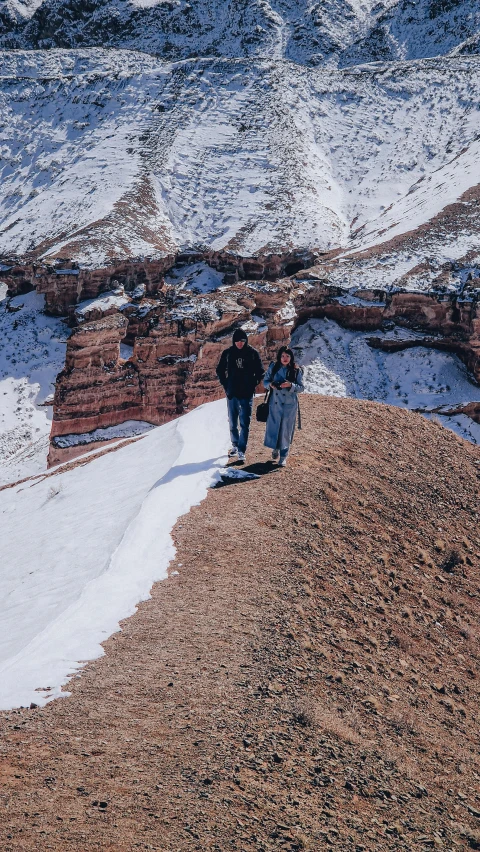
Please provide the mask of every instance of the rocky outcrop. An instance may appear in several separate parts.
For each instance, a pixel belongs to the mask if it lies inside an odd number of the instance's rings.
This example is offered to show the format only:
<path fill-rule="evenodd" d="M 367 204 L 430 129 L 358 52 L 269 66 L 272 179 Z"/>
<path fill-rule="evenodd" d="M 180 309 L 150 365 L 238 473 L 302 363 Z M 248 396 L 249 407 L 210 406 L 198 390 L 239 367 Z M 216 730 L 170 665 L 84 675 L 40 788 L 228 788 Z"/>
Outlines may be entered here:
<path fill-rule="evenodd" d="M 197 256 L 197 259 L 205 260 L 209 265 L 225 274 L 225 284 L 231 284 L 241 279 L 256 280 L 276 280 L 283 276 L 290 276 L 301 270 L 311 266 L 315 263 L 316 257 L 314 251 L 300 250 L 293 250 L 281 253 L 260 253 L 250 258 L 235 254 L 230 251 L 217 252 L 209 251 Z M 190 257 L 189 255 L 180 255 L 177 260 L 182 262 Z"/>
<path fill-rule="evenodd" d="M 2 279 L 7 285 L 7 295 L 11 297 L 25 293 L 33 289 L 45 295 L 45 306 L 48 313 L 58 316 L 66 316 L 76 304 L 84 300 L 95 298 L 101 293 L 121 284 L 129 292 L 142 285 L 145 293 L 150 296 L 157 295 L 164 283 L 164 274 L 174 263 L 174 255 L 167 255 L 157 260 L 126 261 L 99 269 L 83 269 L 68 262 L 53 266 L 36 264 L 14 265 L 3 264 Z"/>
<path fill-rule="evenodd" d="M 400 341 L 385 341 L 379 338 L 371 338 L 370 345 L 389 351 L 395 351 L 416 346 L 424 346 L 451 351 L 460 357 L 476 380 L 480 383 L 480 316 L 478 312 L 480 289 L 472 287 L 468 293 L 459 294 L 440 290 L 421 293 L 357 289 L 354 293 L 345 294 L 340 287 L 330 287 L 326 281 L 316 281 L 296 302 L 297 317 L 296 326 L 312 317 L 327 317 L 346 327 L 361 330 L 378 330 L 392 324 L 425 332 L 429 335 L 441 335 L 437 337 L 414 338 Z"/>
<path fill-rule="evenodd" d="M 455 294 L 442 292 L 416 293 L 361 289 L 348 293 L 321 280 L 300 280 L 289 278 L 275 282 L 263 281 L 240 282 L 206 295 L 179 294 L 164 286 L 155 298 L 129 299 L 119 309 L 105 308 L 106 316 L 75 326 L 68 342 L 65 370 L 58 377 L 54 405 L 50 464 L 63 459 L 64 451 L 55 446 L 55 438 L 61 435 L 84 433 L 132 419 L 162 424 L 202 403 L 221 397 L 222 391 L 215 376 L 215 368 L 223 348 L 230 344 L 230 335 L 235 327 L 244 326 L 265 362 L 273 356 L 278 346 L 288 341 L 294 327 L 311 317 L 327 317 L 349 328 L 375 330 L 393 323 L 424 332 L 429 335 L 395 342 L 372 337 L 369 344 L 390 350 L 422 345 L 456 352 L 480 382 L 480 321 L 477 317 L 477 299 L 472 297 L 461 300 Z M 120 357 L 120 345 L 123 341 L 134 347 L 127 360 Z"/>
<path fill-rule="evenodd" d="M 480 382 L 480 317 L 476 317 L 480 289 L 472 278 L 455 292 L 445 277 L 445 286 L 423 292 L 401 291 L 395 288 L 343 287 L 330 272 L 337 266 L 333 253 L 308 270 L 302 268 L 309 260 L 308 254 L 297 252 L 245 259 L 226 252 L 186 253 L 177 257 L 176 269 L 207 259 L 209 264 L 224 275 L 224 286 L 211 293 L 189 292 L 180 284 L 166 283 L 164 275 L 174 258 L 125 262 L 98 270 L 81 270 L 71 265 L 58 268 L 4 266 L 1 279 L 7 280 L 9 295 L 24 292 L 32 287 L 45 294 L 47 311 L 68 316 L 72 328 L 64 370 L 58 375 L 53 410 L 50 463 L 62 461 L 67 451 L 54 443 L 59 436 L 84 434 L 135 419 L 158 425 L 223 394 L 215 375 L 215 366 L 235 327 L 243 326 L 265 362 L 272 357 L 280 344 L 288 342 L 293 329 L 311 317 L 327 317 L 348 328 L 375 331 L 397 324 L 418 332 L 410 339 L 388 341 L 372 336 L 369 344 L 387 349 L 428 346 L 455 352 L 464 362 L 475 378 Z M 286 271 L 294 274 L 278 280 L 278 275 Z M 84 451 L 80 446 L 67 454 Z M 121 352 L 121 344 L 132 348 Z"/>
<path fill-rule="evenodd" d="M 74 328 L 68 342 L 65 369 L 57 376 L 51 437 L 76 432 L 87 432 L 130 419 L 138 419 L 138 378 L 134 363 L 120 359 L 120 341 L 124 338 L 128 320 L 118 312 L 102 319 Z M 76 424 L 72 430 L 71 424 Z"/>
<path fill-rule="evenodd" d="M 0 263 L 0 273 L 2 282 L 7 285 L 7 296 L 12 297 L 25 294 L 35 289 L 35 282 L 36 266 L 33 264 L 18 264 L 14 261 L 7 260 Z"/>
<path fill-rule="evenodd" d="M 223 349 L 230 344 L 232 330 L 240 325 L 247 330 L 252 345 L 258 348 L 265 362 L 273 356 L 278 346 L 289 339 L 295 313 L 292 300 L 302 292 L 288 279 L 274 284 L 267 282 L 251 282 L 228 288 L 224 292 L 184 298 L 172 307 L 164 293 L 159 300 L 143 299 L 136 304 L 132 301 L 122 308 L 99 319 L 81 324 L 74 328 L 68 341 L 65 369 L 58 376 L 55 392 L 49 463 L 54 464 L 85 451 L 85 446 L 64 450 L 54 442 L 58 436 L 83 433 L 129 420 L 142 420 L 159 425 L 205 402 L 219 398 L 223 392 L 216 377 L 215 369 Z M 133 345 L 133 351 L 127 361 L 120 356 L 120 345 L 124 340 Z"/>
<path fill-rule="evenodd" d="M 76 264 L 69 261 L 60 261 L 53 265 L 34 263 L 18 263 L 6 260 L 0 266 L 1 279 L 7 284 L 7 296 L 12 297 L 34 290 L 45 295 L 45 308 L 51 315 L 64 316 L 72 312 L 72 307 L 82 301 L 95 298 L 102 293 L 120 285 L 129 293 L 140 287 L 146 296 L 155 297 L 164 289 L 164 274 L 176 264 L 181 265 L 204 261 L 224 275 L 224 284 L 231 285 L 243 280 L 276 280 L 284 275 L 289 276 L 313 264 L 316 258 L 312 251 L 297 250 L 280 253 L 267 253 L 248 258 L 229 251 L 213 251 L 167 254 L 159 259 L 127 260 L 96 269 L 81 268 Z"/>
<path fill-rule="evenodd" d="M 434 290 L 423 292 L 370 290 L 359 288 L 349 292 L 339 286 L 330 286 L 327 278 L 314 281 L 309 280 L 310 287 L 297 305 L 298 323 L 312 317 L 328 317 L 347 327 L 363 330 L 378 329 L 386 322 L 391 321 L 401 326 L 420 329 L 426 332 L 457 336 L 467 339 L 478 333 L 476 323 L 477 300 L 480 290 L 474 291 L 468 298 L 460 297 L 457 293 Z M 299 283 L 306 283 L 299 275 Z"/>
<path fill-rule="evenodd" d="M 346 327 L 367 330 L 381 329 L 387 322 L 441 336 L 420 338 L 416 337 L 409 340 L 394 341 L 377 338 L 371 338 L 369 342 L 372 347 L 392 352 L 419 346 L 453 352 L 464 362 L 476 381 L 480 382 L 480 317 L 477 317 L 478 305 L 477 300 L 460 301 L 454 294 L 447 297 L 443 294 L 433 293 L 418 294 L 412 293 L 396 293 L 392 295 L 385 294 L 385 303 L 359 306 L 353 304 L 343 304 L 339 301 L 315 310 L 315 316 L 328 316 Z"/>

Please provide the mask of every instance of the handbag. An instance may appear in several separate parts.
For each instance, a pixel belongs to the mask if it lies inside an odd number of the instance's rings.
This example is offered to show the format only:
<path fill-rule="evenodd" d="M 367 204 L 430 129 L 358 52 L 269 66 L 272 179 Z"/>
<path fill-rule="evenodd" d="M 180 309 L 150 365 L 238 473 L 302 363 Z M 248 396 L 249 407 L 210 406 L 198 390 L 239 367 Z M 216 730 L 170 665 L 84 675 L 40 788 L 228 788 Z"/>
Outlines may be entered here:
<path fill-rule="evenodd" d="M 256 413 L 256 420 L 262 423 L 266 423 L 268 419 L 269 412 L 270 392 L 270 388 L 265 395 L 264 401 L 257 406 Z"/>

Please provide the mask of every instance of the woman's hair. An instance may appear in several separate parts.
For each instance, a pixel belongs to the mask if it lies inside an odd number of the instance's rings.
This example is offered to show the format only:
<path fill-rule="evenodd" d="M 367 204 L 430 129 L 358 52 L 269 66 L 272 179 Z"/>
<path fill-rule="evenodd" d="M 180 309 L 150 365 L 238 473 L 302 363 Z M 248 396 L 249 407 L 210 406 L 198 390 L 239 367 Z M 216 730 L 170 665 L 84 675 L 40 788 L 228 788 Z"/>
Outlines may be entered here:
<path fill-rule="evenodd" d="M 276 358 L 275 372 L 282 366 L 281 361 L 281 357 L 284 352 L 290 356 L 290 362 L 287 368 L 287 380 L 293 383 L 295 383 L 298 367 L 295 362 L 294 354 L 291 348 L 284 345 L 279 348 Z"/>

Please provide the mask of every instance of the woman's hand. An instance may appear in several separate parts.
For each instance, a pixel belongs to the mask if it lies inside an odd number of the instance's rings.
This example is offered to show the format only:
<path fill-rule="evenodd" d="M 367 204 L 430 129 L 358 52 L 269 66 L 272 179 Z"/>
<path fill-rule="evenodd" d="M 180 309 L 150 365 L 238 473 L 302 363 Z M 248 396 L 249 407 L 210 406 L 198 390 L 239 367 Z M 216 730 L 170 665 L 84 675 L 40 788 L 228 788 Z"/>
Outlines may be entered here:
<path fill-rule="evenodd" d="M 282 383 L 281 383 L 280 387 L 283 389 L 287 389 L 291 388 L 292 384 L 291 382 L 286 381 Z"/>

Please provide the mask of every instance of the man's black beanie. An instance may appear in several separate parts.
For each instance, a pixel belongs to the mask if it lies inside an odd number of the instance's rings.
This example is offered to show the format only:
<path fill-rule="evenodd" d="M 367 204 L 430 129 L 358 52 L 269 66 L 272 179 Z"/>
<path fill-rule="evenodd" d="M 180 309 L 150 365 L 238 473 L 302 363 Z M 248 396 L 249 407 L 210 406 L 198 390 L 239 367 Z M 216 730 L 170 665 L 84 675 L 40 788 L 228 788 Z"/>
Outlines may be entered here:
<path fill-rule="evenodd" d="M 236 329 L 233 334 L 233 342 L 235 345 L 235 342 L 242 340 L 248 341 L 248 337 L 246 333 L 243 329 Z"/>

